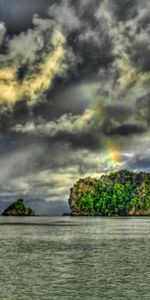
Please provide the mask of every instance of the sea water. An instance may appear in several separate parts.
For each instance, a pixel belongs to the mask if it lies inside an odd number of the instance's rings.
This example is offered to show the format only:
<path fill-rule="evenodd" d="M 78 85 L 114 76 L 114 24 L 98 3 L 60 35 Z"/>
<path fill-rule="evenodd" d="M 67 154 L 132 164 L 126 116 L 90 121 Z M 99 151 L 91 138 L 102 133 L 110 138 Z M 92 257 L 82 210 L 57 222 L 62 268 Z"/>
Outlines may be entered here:
<path fill-rule="evenodd" d="M 91 300 L 112 299 L 116 300 L 127 299 L 140 299 L 138 300 L 150 299 L 150 218 L 115 218 L 69 217 L 26 217 L 22 218 L 8 217 L 0 217 L 0 300 L 70 300 L 82 300 L 86 299 Z"/>

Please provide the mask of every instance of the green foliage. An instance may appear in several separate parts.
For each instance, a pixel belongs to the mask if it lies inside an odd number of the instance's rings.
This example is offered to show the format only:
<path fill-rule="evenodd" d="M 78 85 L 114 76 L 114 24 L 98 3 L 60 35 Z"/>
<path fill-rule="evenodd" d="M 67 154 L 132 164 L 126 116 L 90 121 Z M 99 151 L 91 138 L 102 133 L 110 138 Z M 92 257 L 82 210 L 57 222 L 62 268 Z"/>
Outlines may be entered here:
<path fill-rule="evenodd" d="M 18 215 L 21 215 L 19 216 L 23 215 L 27 215 L 28 214 L 28 210 L 25 206 L 22 199 L 18 199 L 15 203 L 12 204 L 12 208 L 16 210 Z"/>
<path fill-rule="evenodd" d="M 33 211 L 31 210 L 33 209 L 27 208 L 26 208 L 22 199 L 18 199 L 18 200 L 10 205 L 2 214 L 2 215 L 11 216 L 11 215 L 14 216 L 14 215 L 17 216 L 26 216 L 33 215 L 31 216 L 35 215 Z"/>
<path fill-rule="evenodd" d="M 85 210 L 86 212 L 90 213 L 94 212 L 94 197 L 93 199 L 92 195 L 88 194 L 86 194 L 82 196 L 80 200 L 79 206 L 81 210 Z"/>
<path fill-rule="evenodd" d="M 84 179 L 80 179 L 74 186 L 71 190 L 71 194 L 70 196 L 69 203 L 73 213 L 88 215 L 99 215 L 110 216 L 114 215 L 125 216 L 133 214 L 133 210 L 135 215 L 149 214 L 150 214 L 150 173 L 134 173 L 128 170 L 122 170 L 106 176 L 103 176 L 99 179 L 93 179 L 89 177 Z"/>

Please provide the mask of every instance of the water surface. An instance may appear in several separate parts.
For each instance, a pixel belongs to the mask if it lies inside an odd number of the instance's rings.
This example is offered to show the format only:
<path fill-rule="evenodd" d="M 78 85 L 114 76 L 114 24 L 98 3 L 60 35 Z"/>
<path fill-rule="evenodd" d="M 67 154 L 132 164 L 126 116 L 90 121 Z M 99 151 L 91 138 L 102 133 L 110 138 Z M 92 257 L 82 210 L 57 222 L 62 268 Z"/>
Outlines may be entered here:
<path fill-rule="evenodd" d="M 0 217 L 0 300 L 73 300 L 82 300 L 86 299 L 91 300 L 112 299 L 116 300 L 127 299 L 150 299 L 150 218 L 93 218 L 79 217 L 75 218 L 67 217 L 44 217 L 16 218 Z"/>

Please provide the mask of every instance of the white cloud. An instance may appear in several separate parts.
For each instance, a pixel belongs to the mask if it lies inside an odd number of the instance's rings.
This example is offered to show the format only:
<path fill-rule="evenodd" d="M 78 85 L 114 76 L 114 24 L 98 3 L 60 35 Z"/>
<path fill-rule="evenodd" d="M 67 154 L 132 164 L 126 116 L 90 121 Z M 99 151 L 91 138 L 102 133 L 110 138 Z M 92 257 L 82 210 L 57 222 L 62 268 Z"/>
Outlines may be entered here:
<path fill-rule="evenodd" d="M 54 18 L 55 21 L 57 25 L 58 25 L 62 28 L 60 29 L 64 29 L 66 33 L 67 33 L 75 29 L 79 29 L 80 25 L 80 20 L 78 16 L 76 14 L 74 7 L 70 5 L 70 1 L 69 0 L 65 0 L 60 4 L 53 4 L 49 9 L 49 16 Z"/>
<path fill-rule="evenodd" d="M 55 121 L 51 121 L 47 123 L 41 123 L 36 125 L 33 121 L 29 122 L 24 125 L 19 124 L 14 126 L 11 131 L 18 132 L 27 134 L 42 135 L 47 135 L 51 137 L 53 137 L 61 133 L 72 134 L 77 135 L 75 134 L 79 134 L 88 133 L 90 129 L 94 126 L 95 119 L 94 117 L 95 113 L 93 110 L 87 109 L 86 109 L 84 113 L 81 115 L 74 116 L 71 114 L 65 114 Z"/>

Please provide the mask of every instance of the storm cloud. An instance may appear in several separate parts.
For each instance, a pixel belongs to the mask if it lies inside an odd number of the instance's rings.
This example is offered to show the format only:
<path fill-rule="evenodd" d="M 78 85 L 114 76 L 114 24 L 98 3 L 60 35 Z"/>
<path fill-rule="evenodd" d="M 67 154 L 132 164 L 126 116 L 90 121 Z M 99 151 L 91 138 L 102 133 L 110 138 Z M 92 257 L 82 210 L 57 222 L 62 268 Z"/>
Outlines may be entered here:
<path fill-rule="evenodd" d="M 0 146 L 0 166 L 1 170 L 0 183 L 0 198 L 8 200 L 12 197 L 24 197 L 29 201 L 30 197 L 33 203 L 34 199 L 51 201 L 63 204 L 69 198 L 69 190 L 72 185 L 79 177 L 88 176 L 100 177 L 103 173 L 122 168 L 129 168 L 135 170 L 149 170 L 150 166 L 149 156 L 150 142 L 149 138 L 150 126 L 150 46 L 149 38 L 150 32 L 150 5 L 148 0 L 140 1 L 96 0 L 64 1 L 21 1 L 18 7 L 18 1 L 5 0 L 5 4 L 0 0 Z"/>

